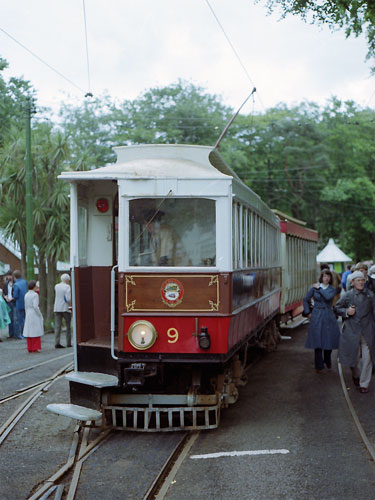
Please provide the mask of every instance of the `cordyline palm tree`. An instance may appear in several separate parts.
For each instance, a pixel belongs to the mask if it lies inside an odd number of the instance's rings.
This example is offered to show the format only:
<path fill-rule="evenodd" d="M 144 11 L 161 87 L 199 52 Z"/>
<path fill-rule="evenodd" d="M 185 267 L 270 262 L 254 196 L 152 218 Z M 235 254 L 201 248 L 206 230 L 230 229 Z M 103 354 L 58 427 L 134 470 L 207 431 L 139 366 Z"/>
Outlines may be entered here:
<path fill-rule="evenodd" d="M 1 193 L 0 226 L 7 237 L 18 243 L 21 251 L 22 273 L 24 276 L 26 272 L 26 235 L 25 190 L 25 141 L 23 137 L 17 129 L 12 129 L 10 133 L 9 139 L 1 151 L 0 160 L 0 185 Z"/>
<path fill-rule="evenodd" d="M 47 321 L 52 320 L 53 314 L 54 288 L 56 281 L 56 269 L 57 261 L 66 259 L 69 254 L 69 202 L 67 186 L 57 180 L 57 176 L 67 166 L 66 162 L 69 152 L 67 139 L 61 132 L 55 131 L 50 123 L 39 123 L 33 129 L 33 146 L 32 150 L 33 164 L 33 200 L 34 244 L 36 248 L 36 260 L 39 270 L 41 309 Z M 5 145 L 2 152 L 1 180 L 2 198 L 2 207 L 0 213 L 0 227 L 4 228 L 6 234 L 19 243 L 21 249 L 24 272 L 26 250 L 25 193 L 25 148 L 24 141 L 19 133 L 12 136 L 12 140 Z"/>
<path fill-rule="evenodd" d="M 58 261 L 67 259 L 69 255 L 69 196 L 68 186 L 56 179 L 62 170 L 67 168 L 67 161 L 69 153 L 68 141 L 65 135 L 58 131 L 54 131 L 50 124 L 45 123 L 40 125 L 38 132 L 35 136 L 35 161 L 38 176 L 35 181 L 35 192 L 39 194 L 35 199 L 34 219 L 35 223 L 35 237 L 39 250 L 39 261 L 41 296 L 43 292 L 42 282 L 45 283 L 46 289 L 45 300 L 46 318 L 53 318 L 54 286 L 56 282 L 56 267 Z"/>

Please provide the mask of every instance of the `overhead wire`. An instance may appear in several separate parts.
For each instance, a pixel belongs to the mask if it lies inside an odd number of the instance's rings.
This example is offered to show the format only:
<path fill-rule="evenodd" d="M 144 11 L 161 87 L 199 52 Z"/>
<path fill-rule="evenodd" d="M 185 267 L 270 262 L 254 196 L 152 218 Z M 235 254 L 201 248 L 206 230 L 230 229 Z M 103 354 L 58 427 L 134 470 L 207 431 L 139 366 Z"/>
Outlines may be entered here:
<path fill-rule="evenodd" d="M 253 87 L 257 87 L 253 81 L 246 67 L 242 61 L 237 51 L 226 32 L 218 17 L 215 12 L 210 3 L 209 0 L 205 0 L 209 8 L 220 28 L 224 35 L 234 54 L 245 73 L 249 81 L 252 85 Z M 259 100 L 264 110 L 265 110 L 265 108 L 259 95 L 258 96 Z"/>
<path fill-rule="evenodd" d="M 45 61 L 34 52 L 14 37 L 2 28 L 0 26 L 0 31 L 2 32 L 20 46 L 47 67 L 57 74 L 62 78 L 68 82 L 77 89 L 81 92 L 85 93 L 85 92 L 82 88 L 77 85 L 70 79 L 63 74 L 58 70 Z"/>
<path fill-rule="evenodd" d="M 83 1 L 83 9 L 84 25 L 85 39 L 86 53 L 87 71 L 88 87 L 88 91 L 85 96 L 86 97 L 92 97 L 91 88 L 90 70 L 89 57 L 88 45 L 87 30 L 86 11 L 85 4 L 85 0 L 81 0 Z"/>

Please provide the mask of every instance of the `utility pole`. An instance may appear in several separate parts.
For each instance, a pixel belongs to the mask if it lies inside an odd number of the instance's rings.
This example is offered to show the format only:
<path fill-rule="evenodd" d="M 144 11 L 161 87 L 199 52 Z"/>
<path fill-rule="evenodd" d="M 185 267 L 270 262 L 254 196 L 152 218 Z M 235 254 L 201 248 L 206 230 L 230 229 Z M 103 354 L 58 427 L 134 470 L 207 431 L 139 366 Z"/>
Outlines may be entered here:
<path fill-rule="evenodd" d="M 26 245 L 27 253 L 26 251 L 27 263 L 27 279 L 28 281 L 34 278 L 34 241 L 33 218 L 33 204 L 32 181 L 32 171 L 31 148 L 31 109 L 32 103 L 30 98 L 27 98 L 25 109 L 25 121 L 26 143 Z"/>

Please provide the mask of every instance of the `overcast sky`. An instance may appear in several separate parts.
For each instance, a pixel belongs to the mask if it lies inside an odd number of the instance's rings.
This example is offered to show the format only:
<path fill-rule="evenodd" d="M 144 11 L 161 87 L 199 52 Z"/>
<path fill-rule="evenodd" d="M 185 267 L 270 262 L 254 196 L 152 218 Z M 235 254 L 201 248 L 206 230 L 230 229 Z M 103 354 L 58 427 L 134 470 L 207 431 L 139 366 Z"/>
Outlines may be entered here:
<path fill-rule="evenodd" d="M 68 94 L 78 102 L 84 99 L 84 93 L 90 90 L 97 97 L 105 91 L 116 99 L 133 99 L 151 87 L 169 85 L 181 78 L 206 88 L 208 92 L 221 95 L 224 103 L 238 109 L 255 84 L 257 92 L 254 104 L 248 103 L 242 112 L 260 112 L 280 102 L 291 104 L 307 100 L 323 104 L 333 95 L 343 100 L 352 99 L 362 106 L 375 106 L 375 78 L 370 76 L 370 64 L 365 62 L 366 50 L 365 38 L 346 40 L 343 31 L 332 33 L 328 29 L 306 24 L 294 16 L 278 22 L 278 14 L 268 16 L 262 0 L 255 6 L 253 0 L 208 0 L 247 71 L 242 67 L 205 0 L 85 0 L 91 87 L 88 83 L 83 8 L 83 0 L 0 0 L 0 27 L 74 83 L 80 90 L 41 63 L 0 30 L 0 55 L 8 60 L 10 66 L 4 76 L 22 76 L 31 81 L 37 90 L 40 104 L 55 107 Z"/>

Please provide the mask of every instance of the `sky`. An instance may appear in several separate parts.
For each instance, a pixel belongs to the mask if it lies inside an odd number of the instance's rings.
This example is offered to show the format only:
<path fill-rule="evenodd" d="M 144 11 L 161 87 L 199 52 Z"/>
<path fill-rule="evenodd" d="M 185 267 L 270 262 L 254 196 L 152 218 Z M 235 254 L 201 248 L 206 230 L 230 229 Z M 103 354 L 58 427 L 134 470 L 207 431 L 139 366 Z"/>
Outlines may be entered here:
<path fill-rule="evenodd" d="M 91 91 L 95 97 L 107 93 L 116 100 L 134 99 L 150 88 L 167 86 L 181 79 L 202 87 L 209 93 L 219 95 L 225 104 L 237 110 L 255 86 L 257 90 L 254 100 L 250 100 L 243 109 L 244 113 L 261 112 L 282 102 L 290 106 L 306 100 L 323 105 L 334 95 L 342 100 L 354 100 L 358 105 L 375 107 L 375 79 L 370 73 L 371 62 L 366 62 L 366 42 L 364 37 L 346 39 L 343 30 L 333 33 L 328 29 L 305 23 L 294 15 L 279 21 L 280 14 L 267 15 L 265 0 L 261 0 L 255 5 L 253 0 L 13 0 L 0 0 L 0 56 L 8 61 L 9 67 L 4 73 L 4 77 L 21 76 L 30 81 L 37 90 L 38 104 L 56 109 L 61 101 L 79 103 L 85 99 L 85 93 Z M 17 43 L 14 38 L 63 75 L 65 79 L 35 58 Z M 87 66 L 84 12 L 86 17 L 89 70 Z"/>

